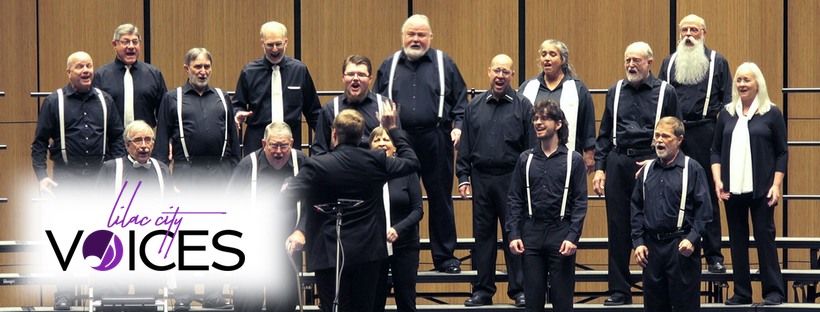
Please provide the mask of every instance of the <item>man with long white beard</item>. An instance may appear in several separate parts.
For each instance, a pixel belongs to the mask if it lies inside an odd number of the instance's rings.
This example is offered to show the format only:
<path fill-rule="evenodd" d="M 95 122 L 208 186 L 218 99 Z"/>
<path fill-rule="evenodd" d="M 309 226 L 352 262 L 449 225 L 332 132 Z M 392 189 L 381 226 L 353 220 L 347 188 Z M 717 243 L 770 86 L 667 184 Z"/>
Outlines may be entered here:
<path fill-rule="evenodd" d="M 664 59 L 658 77 L 667 81 L 675 87 L 688 139 L 682 144 L 682 150 L 704 167 L 709 167 L 710 155 L 709 148 L 713 139 L 716 116 L 722 107 L 731 101 L 731 77 L 727 60 L 720 54 L 706 47 L 705 42 L 706 28 L 704 19 L 691 13 L 679 22 L 680 37 L 676 52 Z M 724 258 L 720 250 L 721 236 L 720 212 L 710 169 L 706 170 L 713 210 L 712 222 L 708 223 L 702 239 L 704 254 L 708 269 L 711 273 L 725 273 L 726 269 L 723 263 Z"/>

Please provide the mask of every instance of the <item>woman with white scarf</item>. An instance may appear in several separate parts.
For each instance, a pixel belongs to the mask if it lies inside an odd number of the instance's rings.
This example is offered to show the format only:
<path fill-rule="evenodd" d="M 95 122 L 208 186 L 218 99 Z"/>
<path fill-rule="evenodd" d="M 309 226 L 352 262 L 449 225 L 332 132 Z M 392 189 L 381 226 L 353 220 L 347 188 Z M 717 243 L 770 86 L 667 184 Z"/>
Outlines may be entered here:
<path fill-rule="evenodd" d="M 753 63 L 743 63 L 737 68 L 734 80 L 733 99 L 718 116 L 712 148 L 711 165 L 717 194 L 724 201 L 729 232 L 731 253 L 733 265 L 734 295 L 724 302 L 728 305 L 752 304 L 752 294 L 749 263 L 749 230 L 748 219 L 751 214 L 754 237 L 757 245 L 764 304 L 769 305 L 780 305 L 785 299 L 784 285 L 775 244 L 774 208 L 782 197 L 781 186 L 787 167 L 788 152 L 785 122 L 782 113 L 769 99 L 765 80 L 759 67 Z"/>

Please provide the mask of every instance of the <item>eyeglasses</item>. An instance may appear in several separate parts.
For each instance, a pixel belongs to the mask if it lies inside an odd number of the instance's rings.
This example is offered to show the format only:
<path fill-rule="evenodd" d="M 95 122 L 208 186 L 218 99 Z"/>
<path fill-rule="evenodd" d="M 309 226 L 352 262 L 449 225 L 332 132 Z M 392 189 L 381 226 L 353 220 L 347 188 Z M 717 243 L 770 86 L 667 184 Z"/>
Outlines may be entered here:
<path fill-rule="evenodd" d="M 351 78 L 359 77 L 360 78 L 367 78 L 371 75 L 359 72 L 346 72 L 348 73 L 344 73 L 344 76 Z"/>
<path fill-rule="evenodd" d="M 496 75 L 500 75 L 504 77 L 507 77 L 511 75 L 512 73 L 512 71 L 506 69 L 500 68 L 496 68 L 492 70 Z"/>
<path fill-rule="evenodd" d="M 272 149 L 275 150 L 285 150 L 290 148 L 290 146 L 289 144 L 281 143 L 267 143 L 266 145 Z"/>
<path fill-rule="evenodd" d="M 133 138 L 128 141 L 136 145 L 149 145 L 154 143 L 154 138 L 150 137 L 136 137 L 138 138 Z"/>
<path fill-rule="evenodd" d="M 138 39 L 134 39 L 130 40 L 126 39 L 122 39 L 118 41 L 122 46 L 127 46 L 131 45 L 135 46 L 135 47 L 140 45 L 141 41 Z"/>

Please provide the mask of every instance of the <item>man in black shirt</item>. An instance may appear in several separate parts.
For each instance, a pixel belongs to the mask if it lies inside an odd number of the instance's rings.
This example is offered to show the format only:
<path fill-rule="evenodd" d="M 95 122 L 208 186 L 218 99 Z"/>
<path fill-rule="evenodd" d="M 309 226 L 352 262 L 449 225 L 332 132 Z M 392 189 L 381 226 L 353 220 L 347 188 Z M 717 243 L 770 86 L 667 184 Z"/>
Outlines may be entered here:
<path fill-rule="evenodd" d="M 279 22 L 271 21 L 262 25 L 260 33 L 264 56 L 247 64 L 240 73 L 236 88 L 236 93 L 233 99 L 234 120 L 238 127 L 244 122 L 248 122 L 243 140 L 244 144 L 243 151 L 247 154 L 260 148 L 265 127 L 273 121 L 285 121 L 294 133 L 294 145 L 300 149 L 302 140 L 300 113 L 304 115 L 310 128 L 315 129 L 321 106 L 312 78 L 306 66 L 300 61 L 284 55 L 288 44 L 287 28 Z"/>
<path fill-rule="evenodd" d="M 81 51 L 70 55 L 67 60 L 68 85 L 54 92 L 43 101 L 39 115 L 35 135 L 31 147 L 32 166 L 39 182 L 40 193 L 54 196 L 55 190 L 64 201 L 66 196 L 82 196 L 89 193 L 88 185 L 92 185 L 99 170 L 105 160 L 121 157 L 125 154 L 122 134 L 123 127 L 110 96 L 101 90 L 92 87 L 94 75 L 93 61 L 90 55 Z M 69 310 L 73 289 L 67 284 L 59 284 L 55 293 L 54 310 Z M 53 161 L 53 178 L 49 177 L 47 171 L 47 154 Z"/>
<path fill-rule="evenodd" d="M 168 164 L 169 142 L 173 145 L 174 176 L 178 186 L 182 192 L 202 187 L 204 182 L 212 184 L 207 186 L 222 192 L 239 158 L 239 145 L 234 125 L 231 121 L 230 99 L 221 89 L 210 87 L 209 80 L 211 75 L 212 57 L 209 51 L 203 48 L 193 48 L 186 53 L 184 67 L 189 76 L 185 85 L 168 92 L 163 100 L 159 113 L 159 123 L 157 127 L 157 143 L 152 156 Z"/>
<path fill-rule="evenodd" d="M 173 184 L 168 166 L 151 156 L 154 147 L 155 137 L 153 129 L 145 121 L 137 120 L 125 127 L 124 136 L 126 156 L 107 161 L 103 165 L 97 177 L 97 189 L 105 193 L 110 191 L 115 198 L 124 187 L 123 183 L 127 182 L 127 192 L 134 189 L 140 182 L 140 193 L 148 195 L 139 196 L 143 200 L 150 200 L 158 202 L 163 198 L 173 192 Z"/>
<path fill-rule="evenodd" d="M 714 130 L 718 112 L 731 101 L 731 75 L 728 63 L 724 56 L 704 46 L 706 31 L 705 21 L 701 17 L 692 14 L 685 17 L 679 22 L 680 38 L 676 52 L 665 58 L 660 68 L 659 77 L 667 81 L 675 87 L 688 139 L 682 145 L 683 151 L 702 166 L 710 167 L 710 149 L 714 135 Z M 712 222 L 708 224 L 702 238 L 704 254 L 710 273 L 724 273 L 726 269 L 723 263 L 723 256 L 721 252 L 721 230 L 720 213 L 711 170 L 706 170 L 713 210 Z"/>
<path fill-rule="evenodd" d="M 640 172 L 631 197 L 631 234 L 636 262 L 643 268 L 644 311 L 700 311 L 700 238 L 711 219 L 712 207 L 704 167 L 678 150 L 684 139 L 684 127 L 682 122 L 674 117 L 663 117 L 656 125 L 653 142 L 657 157 L 647 162 Z"/>
<path fill-rule="evenodd" d="M 535 147 L 520 154 L 513 173 L 508 194 L 509 212 L 505 229 L 511 241 L 509 245 L 512 253 L 523 254 L 523 264 L 528 269 L 524 279 L 527 311 L 543 311 L 548 283 L 550 300 L 555 311 L 572 311 L 575 280 L 575 256 L 587 209 L 587 183 L 586 166 L 581 154 L 568 148 L 569 132 L 568 121 L 559 105 L 551 99 L 542 99 L 535 102 L 532 122 L 539 144 Z"/>
<path fill-rule="evenodd" d="M 473 266 L 478 272 L 477 280 L 473 284 L 473 295 L 465 301 L 465 306 L 476 306 L 492 304 L 492 297 L 495 293 L 495 273 L 497 249 L 497 234 L 498 221 L 504 226 L 507 215 L 507 193 L 512 171 L 518 157 L 522 152 L 535 144 L 532 128 L 532 104 L 522 95 L 518 95 L 509 84 L 514 77 L 513 62 L 509 55 L 499 54 L 493 58 L 487 72 L 491 82 L 491 89 L 475 97 L 466 109 L 462 126 L 463 130 L 459 149 L 456 174 L 459 181 L 459 192 L 464 199 L 475 189 L 473 200 L 473 234 L 476 244 L 472 252 Z M 510 253 L 508 236 L 504 235 L 502 244 L 509 277 L 508 296 L 515 300 L 515 306 L 524 306 L 523 279 L 520 257 Z"/>
<path fill-rule="evenodd" d="M 292 132 L 285 122 L 274 122 L 266 127 L 262 148 L 249 154 L 242 159 L 234 170 L 228 189 L 230 194 L 241 202 L 236 206 L 266 223 L 267 229 L 273 232 L 270 237 L 258 238 L 262 241 L 269 241 L 272 237 L 283 238 L 288 236 L 298 220 L 298 208 L 300 204 L 292 205 L 281 200 L 279 191 L 285 180 L 296 175 L 307 158 L 302 151 L 292 148 L 293 141 Z M 259 280 L 241 280 L 234 284 L 235 311 L 261 311 L 264 301 L 267 311 L 293 311 L 298 302 L 297 290 L 294 272 L 288 264 L 284 241 L 272 241 L 261 254 L 265 256 L 259 266 L 271 271 L 259 272 Z M 294 263 L 302 264 L 301 256 L 296 256 Z M 253 240 L 254 233 L 247 233 L 249 239 Z M 267 288 L 263 296 L 263 287 Z M 279 279 L 272 279 L 271 274 Z M 249 258 L 250 262 L 258 260 Z"/>
<path fill-rule="evenodd" d="M 378 114 L 382 105 L 384 96 L 371 92 L 369 88 L 372 69 L 371 60 L 365 56 L 357 55 L 351 55 L 344 60 L 342 70 L 342 80 L 345 86 L 344 94 L 334 98 L 323 106 L 316 127 L 315 137 L 310 149 L 312 155 L 319 155 L 329 152 L 331 148 L 331 124 L 340 111 L 349 108 L 354 109 L 363 115 L 365 123 L 365 129 L 360 146 L 365 147 L 369 146 L 368 138 L 372 130 L 379 126 Z"/>
<path fill-rule="evenodd" d="M 138 60 L 141 49 L 142 43 L 138 28 L 131 24 L 122 24 L 115 29 L 112 44 L 116 57 L 114 61 L 101 67 L 96 73 L 94 81 L 95 86 L 109 93 L 114 99 L 118 113 L 125 126 L 135 120 L 143 120 L 153 127 L 157 125 L 157 112 L 163 97 L 167 90 L 163 75 L 156 67 Z"/>
<path fill-rule="evenodd" d="M 63 190 L 84 186 L 82 182 L 92 182 L 102 164 L 106 160 L 123 156 L 125 152 L 122 139 L 123 127 L 115 108 L 113 100 L 107 93 L 92 87 L 94 75 L 93 59 L 85 52 L 75 52 L 68 57 L 66 70 L 69 80 L 68 85 L 54 92 L 43 101 L 39 115 L 34 139 L 31 146 L 32 166 L 39 182 L 40 191 L 46 194 L 52 194 L 53 189 L 59 185 Z M 53 177 L 48 177 L 46 157 L 47 153 L 54 162 Z"/>
<path fill-rule="evenodd" d="M 334 296 L 338 293 L 338 311 L 370 312 L 372 308 L 382 261 L 387 259 L 386 235 L 387 231 L 383 197 L 383 185 L 391 179 L 404 176 L 419 170 L 419 163 L 403 132 L 397 128 L 393 108 L 384 108 L 381 121 L 393 139 L 397 148 L 396 157 L 387 157 L 382 150 L 369 150 L 358 147 L 364 128 L 363 116 L 352 109 L 343 110 L 333 122 L 332 139 L 335 147 L 330 153 L 310 158 L 295 178 L 287 186 L 283 194 L 312 202 L 302 205 L 302 217 L 293 234 L 286 240 L 290 253 L 300 250 L 307 242 L 307 269 L 316 272 L 317 284 L 322 311 L 333 311 Z M 317 212 L 311 204 L 337 203 L 345 198 L 362 203 L 342 209 L 339 230 L 342 247 L 341 262 L 337 263 L 336 244 L 337 237 L 335 213 L 328 215 Z M 337 293 L 334 268 L 343 267 Z"/>
<path fill-rule="evenodd" d="M 620 80 L 607 91 L 605 107 L 596 144 L 595 164 L 596 170 L 593 180 L 594 191 L 599 195 L 603 195 L 606 189 L 606 203 L 608 234 L 608 248 L 609 288 L 611 295 L 603 304 L 608 305 L 631 304 L 629 262 L 631 245 L 629 221 L 630 217 L 629 204 L 629 197 L 635 182 L 635 174 L 639 168 L 637 164 L 652 157 L 652 139 L 655 122 L 663 116 L 678 116 L 677 99 L 674 87 L 654 77 L 650 71 L 653 60 L 653 54 L 650 46 L 643 42 L 634 42 L 626 48 L 624 66 L 627 78 Z"/>
<path fill-rule="evenodd" d="M 379 69 L 376 84 L 376 91 L 394 101 L 401 107 L 401 126 L 408 134 L 411 145 L 418 155 L 421 165 L 421 178 L 428 196 L 429 212 L 429 231 L 434 266 L 441 272 L 460 273 L 460 263 L 453 253 L 456 243 L 456 236 L 452 197 L 452 191 L 454 148 L 458 143 L 461 135 L 461 123 L 467 101 L 465 83 L 454 61 L 440 50 L 431 49 L 432 32 L 428 18 L 423 15 L 413 15 L 406 20 L 402 27 L 402 38 L 403 48 L 384 61 Z"/>

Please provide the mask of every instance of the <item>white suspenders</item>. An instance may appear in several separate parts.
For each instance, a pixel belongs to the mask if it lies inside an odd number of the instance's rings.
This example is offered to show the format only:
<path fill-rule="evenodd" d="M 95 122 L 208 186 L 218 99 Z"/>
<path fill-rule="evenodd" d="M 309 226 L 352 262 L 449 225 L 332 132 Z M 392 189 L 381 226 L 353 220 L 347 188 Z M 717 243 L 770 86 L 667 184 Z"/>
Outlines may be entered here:
<path fill-rule="evenodd" d="M 623 78 L 617 82 L 616 86 L 612 117 L 612 141 L 614 146 L 617 146 L 617 142 L 616 138 L 617 134 L 617 116 L 620 97 L 621 90 L 623 83 Z M 656 114 L 655 121 L 653 125 L 653 129 L 657 123 L 661 116 L 663 102 L 665 97 L 665 90 L 668 83 L 666 81 L 662 81 L 656 109 Z"/>
<path fill-rule="evenodd" d="M 685 208 L 686 200 L 686 196 L 688 185 L 688 166 L 690 159 L 687 155 L 685 158 L 684 167 L 682 173 L 682 186 L 680 202 L 679 209 L 676 226 L 678 231 L 682 229 L 683 224 Z M 645 184 L 648 174 L 648 172 L 653 164 L 654 159 L 648 162 L 644 167 L 643 178 L 643 188 L 644 200 L 646 196 Z"/>
<path fill-rule="evenodd" d="M 445 71 L 443 57 L 443 52 L 440 50 L 435 50 L 436 54 L 436 61 L 438 69 L 439 87 L 440 87 L 438 108 L 437 115 L 439 119 L 443 119 L 443 112 L 445 92 L 445 77 L 444 73 Z M 398 51 L 393 54 L 389 75 L 388 86 L 388 97 L 393 100 L 393 83 L 396 69 L 401 51 Z"/>
<path fill-rule="evenodd" d="M 190 161 L 190 156 L 188 151 L 184 133 L 182 117 L 182 92 L 181 87 L 177 87 L 177 109 L 178 125 L 180 136 L 180 142 L 186 161 Z M 222 150 L 220 157 L 224 157 L 226 152 L 228 135 L 228 128 L 230 125 L 228 122 L 228 110 L 224 94 L 221 89 L 215 88 L 216 91 L 222 103 L 223 108 L 225 112 L 225 121 L 224 138 Z"/>
<path fill-rule="evenodd" d="M 386 229 L 391 229 L 391 208 L 390 203 L 389 186 L 389 182 L 386 182 L 383 187 L 383 202 L 386 224 Z M 388 242 L 386 244 L 388 256 L 393 256 L 393 248 L 392 243 Z"/>
<path fill-rule="evenodd" d="M 575 150 L 576 140 L 576 135 L 578 127 L 577 123 L 579 108 L 579 97 L 575 81 L 574 79 L 567 79 L 563 84 L 559 104 L 566 117 L 569 124 L 569 132 L 567 146 L 569 150 Z M 537 78 L 532 80 L 528 81 L 523 90 L 523 96 L 530 100 L 530 101 L 534 106 L 536 100 L 538 91 L 540 87 L 540 83 Z"/>
<path fill-rule="evenodd" d="M 703 109 L 702 116 L 706 117 L 708 110 L 708 105 L 710 101 L 715 63 L 715 59 L 716 51 L 712 50 L 710 54 L 710 61 L 708 81 L 707 89 Z M 667 69 L 666 81 L 671 81 L 671 72 L 675 60 L 677 55 L 677 51 L 671 55 L 670 60 L 668 64 Z"/>
<path fill-rule="evenodd" d="M 258 169 L 257 157 L 260 151 L 256 151 L 250 155 L 252 169 L 251 172 L 251 195 L 252 203 L 256 203 L 257 193 Z M 297 176 L 299 172 L 299 167 L 297 153 L 295 149 L 291 149 L 291 159 L 293 166 L 293 177 Z M 296 221 L 298 225 L 301 212 L 301 201 L 298 201 L 296 207 L 297 215 L 297 219 Z"/>
<path fill-rule="evenodd" d="M 333 106 L 334 118 L 338 116 L 339 112 L 339 96 L 333 98 Z M 378 111 L 379 113 L 379 117 L 382 113 L 383 108 L 381 104 L 383 100 L 382 96 L 380 94 L 376 94 Z"/>
<path fill-rule="evenodd" d="M 567 201 L 570 182 L 572 163 L 573 151 L 568 149 L 567 153 L 566 160 L 567 167 L 560 212 L 559 214 L 560 220 L 563 220 L 565 215 Z M 533 156 L 534 150 L 531 150 L 528 156 L 525 168 L 526 190 L 527 194 L 528 216 L 532 217 L 533 214 L 532 209 L 532 202 L 531 189 L 530 178 L 529 174 L 531 163 Z"/>
<path fill-rule="evenodd" d="M 122 158 L 115 158 L 115 168 L 114 195 L 118 194 L 121 188 L 123 183 L 124 167 Z M 164 197 L 164 180 L 161 168 L 157 160 L 152 157 L 149 161 L 155 170 L 157 177 L 159 185 L 160 191 L 160 195 Z"/>
<path fill-rule="evenodd" d="M 65 115 L 64 111 L 65 101 L 64 94 L 62 89 L 57 89 L 58 103 L 59 126 L 60 134 L 60 143 L 61 155 L 64 163 L 68 164 L 65 135 Z M 99 88 L 94 88 L 95 93 L 96 93 L 101 104 L 103 115 L 103 137 L 102 156 L 104 160 L 106 151 L 107 141 L 107 106 L 103 95 Z"/>

